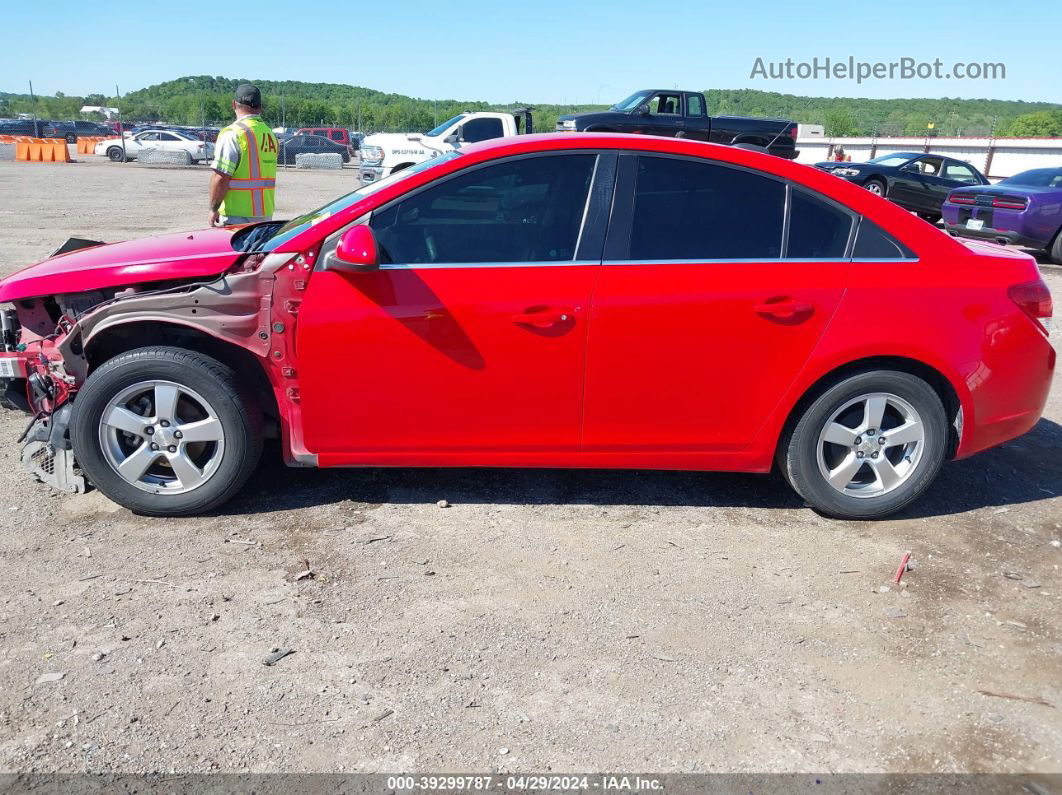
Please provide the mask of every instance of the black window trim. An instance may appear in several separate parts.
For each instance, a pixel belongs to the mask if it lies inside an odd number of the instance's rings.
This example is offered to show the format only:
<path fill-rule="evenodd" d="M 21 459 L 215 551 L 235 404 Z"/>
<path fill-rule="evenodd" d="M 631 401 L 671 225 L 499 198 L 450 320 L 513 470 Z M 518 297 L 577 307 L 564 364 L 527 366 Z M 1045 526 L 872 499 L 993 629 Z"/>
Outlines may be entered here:
<path fill-rule="evenodd" d="M 408 191 L 371 210 L 331 234 L 323 243 L 318 268 L 326 269 L 327 254 L 334 252 L 339 239 L 346 230 L 358 224 L 370 224 L 373 214 L 386 211 L 397 204 L 458 177 L 469 174 L 481 169 L 504 163 L 545 156 L 578 155 L 596 155 L 591 175 L 591 181 L 584 206 L 573 259 L 560 261 L 490 262 L 380 263 L 379 270 L 414 270 L 437 269 L 600 266 L 609 211 L 614 197 L 616 172 L 616 151 L 608 149 L 566 149 L 525 153 L 487 161 L 464 168 Z"/>
<path fill-rule="evenodd" d="M 618 157 L 613 204 L 606 235 L 602 261 L 605 266 L 685 264 L 837 262 L 893 262 L 916 263 L 920 260 L 916 251 L 914 258 L 853 258 L 859 227 L 864 217 L 841 203 L 796 181 L 737 164 L 702 157 L 644 150 L 617 150 Z M 757 257 L 747 258 L 631 259 L 629 255 L 637 177 L 637 161 L 640 156 L 661 157 L 720 166 L 741 171 L 782 183 L 785 189 L 781 256 L 774 258 Z M 813 198 L 824 202 L 848 215 L 851 220 L 844 256 L 832 258 L 816 257 L 787 257 L 792 190 L 798 190 Z M 891 233 L 883 229 L 886 234 L 893 238 Z"/>

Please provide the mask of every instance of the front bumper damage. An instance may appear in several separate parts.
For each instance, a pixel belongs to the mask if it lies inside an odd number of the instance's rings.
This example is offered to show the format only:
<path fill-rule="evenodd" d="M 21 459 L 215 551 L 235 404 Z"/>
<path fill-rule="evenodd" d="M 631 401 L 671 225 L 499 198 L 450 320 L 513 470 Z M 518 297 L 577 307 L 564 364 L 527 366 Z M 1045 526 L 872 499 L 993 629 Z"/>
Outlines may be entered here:
<path fill-rule="evenodd" d="M 0 309 L 3 328 L 0 344 L 0 404 L 28 412 L 33 418 L 20 439 L 22 466 L 40 481 L 62 492 L 81 493 L 90 487 L 76 460 L 70 434 L 76 395 L 92 371 L 107 355 L 98 347 L 125 333 L 130 347 L 152 343 L 139 337 L 143 329 L 162 329 L 165 334 L 199 333 L 226 347 L 239 348 L 253 355 L 266 379 L 261 386 L 272 391 L 285 461 L 292 466 L 313 466 L 317 458 L 303 446 L 294 335 L 299 306 L 318 251 L 295 254 L 250 254 L 227 272 L 206 280 L 160 285 L 147 284 L 109 290 L 13 300 L 13 308 Z M 196 347 L 195 337 L 157 342 Z"/>
<path fill-rule="evenodd" d="M 87 489 L 87 483 L 76 462 L 70 440 L 69 429 L 73 407 L 72 403 L 66 403 L 50 415 L 35 418 L 21 439 L 24 443 L 21 458 L 23 468 L 43 483 L 57 490 L 70 493 L 84 493 Z"/>

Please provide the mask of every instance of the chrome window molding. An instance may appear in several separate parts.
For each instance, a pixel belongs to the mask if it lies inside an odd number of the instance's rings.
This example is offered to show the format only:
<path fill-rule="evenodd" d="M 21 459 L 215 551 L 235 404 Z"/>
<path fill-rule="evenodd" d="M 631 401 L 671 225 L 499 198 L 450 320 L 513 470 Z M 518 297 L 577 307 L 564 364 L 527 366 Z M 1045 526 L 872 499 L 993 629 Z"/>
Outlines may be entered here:
<path fill-rule="evenodd" d="M 598 266 L 602 264 L 599 260 L 561 260 L 557 261 L 519 262 L 490 262 L 416 263 L 405 264 L 399 263 L 380 264 L 379 270 L 420 270 L 445 269 L 509 268 L 548 267 Z"/>

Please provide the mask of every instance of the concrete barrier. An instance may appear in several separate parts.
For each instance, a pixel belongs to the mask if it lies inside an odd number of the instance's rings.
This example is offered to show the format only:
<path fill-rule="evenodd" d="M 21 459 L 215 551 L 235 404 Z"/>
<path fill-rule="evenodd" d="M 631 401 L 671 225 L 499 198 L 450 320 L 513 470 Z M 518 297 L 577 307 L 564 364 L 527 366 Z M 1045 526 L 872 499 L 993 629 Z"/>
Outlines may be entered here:
<path fill-rule="evenodd" d="M 156 149 L 145 149 L 136 154 L 138 165 L 151 166 L 161 165 L 170 166 L 188 166 L 192 165 L 192 157 L 190 153 L 186 151 L 171 151 Z"/>
<path fill-rule="evenodd" d="M 11 161 L 15 160 L 15 154 L 16 143 L 6 143 L 0 142 L 0 160 L 7 161 Z"/>
<path fill-rule="evenodd" d="M 295 156 L 297 169 L 342 169 L 343 165 L 342 156 L 337 153 L 300 153 Z"/>

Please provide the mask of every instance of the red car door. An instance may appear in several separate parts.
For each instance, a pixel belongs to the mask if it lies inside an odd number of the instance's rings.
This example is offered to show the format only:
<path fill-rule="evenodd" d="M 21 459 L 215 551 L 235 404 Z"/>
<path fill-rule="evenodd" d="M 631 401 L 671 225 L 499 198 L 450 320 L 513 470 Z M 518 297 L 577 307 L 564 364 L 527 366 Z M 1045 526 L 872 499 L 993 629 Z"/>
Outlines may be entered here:
<path fill-rule="evenodd" d="M 547 451 L 576 451 L 579 444 L 586 327 L 592 283 L 599 269 L 603 223 L 585 221 L 597 154 L 542 154 L 500 161 L 456 173 L 373 211 L 370 222 L 383 260 L 379 271 L 355 274 L 324 270 L 313 275 L 299 317 L 300 382 L 306 445 L 324 465 L 368 463 L 534 463 Z M 596 235 L 597 251 L 589 262 L 576 257 L 592 242 Z"/>
<path fill-rule="evenodd" d="M 725 454 L 747 446 L 810 355 L 842 295 L 848 263 L 845 259 L 854 218 L 848 211 L 777 180 L 704 160 L 646 155 L 621 157 L 616 201 L 601 276 L 594 294 L 588 343 L 584 443 L 587 453 L 623 453 L 631 464 L 683 467 L 706 463 L 726 468 Z M 704 462 L 696 457 L 706 453 L 717 457 Z"/>

